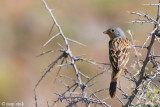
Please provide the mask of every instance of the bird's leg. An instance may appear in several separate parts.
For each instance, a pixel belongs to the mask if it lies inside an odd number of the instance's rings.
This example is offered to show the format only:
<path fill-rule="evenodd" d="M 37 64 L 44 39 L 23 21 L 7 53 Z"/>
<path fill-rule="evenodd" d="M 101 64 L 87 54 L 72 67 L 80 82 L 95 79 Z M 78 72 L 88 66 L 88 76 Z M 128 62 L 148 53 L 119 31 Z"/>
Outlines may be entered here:
<path fill-rule="evenodd" d="M 125 76 L 128 72 L 128 69 L 125 65 L 125 71 L 124 69 Z"/>

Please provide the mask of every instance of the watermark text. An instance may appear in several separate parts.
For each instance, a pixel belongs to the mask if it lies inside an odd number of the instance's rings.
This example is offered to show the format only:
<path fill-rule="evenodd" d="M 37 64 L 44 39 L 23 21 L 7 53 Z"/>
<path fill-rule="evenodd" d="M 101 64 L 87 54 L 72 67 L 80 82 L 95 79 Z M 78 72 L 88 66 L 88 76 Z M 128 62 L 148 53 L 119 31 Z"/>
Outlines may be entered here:
<path fill-rule="evenodd" d="M 22 102 L 17 102 L 11 103 L 13 102 L 2 102 L 1 105 L 3 107 L 23 107 L 24 105 L 24 103 Z"/>

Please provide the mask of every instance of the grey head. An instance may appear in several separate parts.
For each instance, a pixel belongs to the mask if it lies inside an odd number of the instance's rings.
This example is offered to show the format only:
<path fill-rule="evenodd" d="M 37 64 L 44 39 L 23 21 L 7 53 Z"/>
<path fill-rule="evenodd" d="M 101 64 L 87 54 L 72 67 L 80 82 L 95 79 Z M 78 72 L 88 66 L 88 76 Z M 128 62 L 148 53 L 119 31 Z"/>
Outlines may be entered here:
<path fill-rule="evenodd" d="M 126 36 L 122 29 L 118 27 L 112 27 L 103 32 L 104 34 L 108 34 L 110 38 L 110 39 L 119 38 L 126 38 Z"/>

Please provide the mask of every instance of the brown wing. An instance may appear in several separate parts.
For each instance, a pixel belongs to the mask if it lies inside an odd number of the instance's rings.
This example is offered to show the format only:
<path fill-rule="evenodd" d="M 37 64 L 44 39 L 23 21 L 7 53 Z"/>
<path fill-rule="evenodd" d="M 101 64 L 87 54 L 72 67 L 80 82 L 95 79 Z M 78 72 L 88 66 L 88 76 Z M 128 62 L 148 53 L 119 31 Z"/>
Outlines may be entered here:
<path fill-rule="evenodd" d="M 129 47 L 128 45 L 129 43 L 127 38 L 115 38 L 117 39 L 110 40 L 109 45 L 109 55 L 111 64 L 114 72 L 113 75 L 114 76 L 116 75 L 118 71 L 119 71 L 127 64 L 128 60 L 128 51 Z M 114 78 L 113 76 L 112 78 Z"/>

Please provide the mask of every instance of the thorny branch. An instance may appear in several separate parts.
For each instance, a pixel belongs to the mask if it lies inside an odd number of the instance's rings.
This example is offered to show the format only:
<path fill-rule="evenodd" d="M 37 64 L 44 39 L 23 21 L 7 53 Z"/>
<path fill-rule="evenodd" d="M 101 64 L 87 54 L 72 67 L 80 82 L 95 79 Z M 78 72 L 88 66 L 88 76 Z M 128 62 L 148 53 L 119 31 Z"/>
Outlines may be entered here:
<path fill-rule="evenodd" d="M 37 88 L 42 80 L 46 77 L 47 73 L 51 71 L 59 61 L 62 60 L 59 66 L 58 64 L 57 67 L 60 67 L 58 71 L 57 76 L 69 79 L 73 81 L 74 83 L 71 85 L 70 86 L 66 84 L 61 80 L 58 81 L 63 84 L 66 88 L 66 91 L 64 88 L 64 92 L 60 94 L 56 94 L 58 95 L 57 100 L 56 99 L 53 103 L 53 105 L 56 105 L 57 102 L 65 100 L 67 103 L 68 101 L 68 106 L 66 107 L 76 106 L 80 102 L 84 103 L 87 106 L 85 107 L 90 107 L 90 103 L 97 105 L 101 105 L 105 107 L 109 107 L 109 105 L 105 102 L 96 96 L 96 93 L 99 93 L 106 90 L 96 91 L 95 93 L 90 93 L 92 94 L 87 97 L 87 89 L 91 92 L 88 87 L 89 87 L 95 84 L 95 82 L 91 83 L 94 79 L 109 70 L 110 69 L 106 69 L 101 65 L 109 65 L 110 67 L 110 64 L 96 62 L 96 61 L 91 60 L 84 58 L 81 57 L 83 56 L 74 56 L 70 48 L 69 41 L 76 43 L 79 45 L 85 46 L 85 45 L 81 43 L 66 37 L 63 32 L 60 26 L 56 20 L 52 12 L 52 9 L 49 8 L 45 0 L 42 0 L 52 19 L 54 24 L 53 25 L 52 27 L 55 26 L 58 28 L 59 32 L 48 40 L 43 46 L 45 46 L 49 43 L 55 38 L 58 37 L 62 37 L 64 41 L 65 45 L 66 46 L 63 46 L 58 43 L 62 48 L 63 49 L 55 50 L 57 51 L 52 50 L 45 52 L 44 52 L 38 56 L 40 56 L 52 52 L 61 52 L 62 54 L 54 61 L 50 64 L 48 68 L 44 73 L 35 86 L 34 91 L 35 99 L 35 103 L 36 107 L 38 107 L 38 98 L 36 92 Z M 94 76 L 90 78 L 81 72 L 79 70 L 76 64 L 77 61 L 82 62 L 86 62 L 95 66 L 97 66 L 97 68 L 103 70 L 102 72 L 98 73 Z M 71 78 L 67 76 L 62 76 L 64 75 L 59 76 L 59 72 L 61 71 L 61 67 L 65 67 L 63 66 L 72 66 L 73 69 L 75 73 L 76 79 Z M 81 76 L 85 77 L 87 80 L 86 82 L 82 82 L 82 78 Z M 81 91 L 81 92 L 73 92 L 77 90 L 78 87 Z M 94 96 L 92 95 L 94 94 L 95 98 L 91 98 L 90 96 Z M 64 60 L 67 60 L 67 63 L 64 62 Z M 47 106 L 49 106 L 48 101 L 47 102 Z M 51 34 L 52 28 L 51 30 L 49 34 Z M 70 94 L 67 93 L 71 92 L 70 93 Z M 92 84 L 87 84 L 90 83 Z M 78 95 L 76 94 L 78 93 Z"/>
<path fill-rule="evenodd" d="M 151 40 L 148 46 L 147 47 L 147 52 L 145 60 L 144 59 L 143 64 L 139 72 L 140 77 L 139 78 L 137 82 L 136 81 L 136 86 L 134 90 L 133 90 L 131 95 L 129 97 L 127 103 L 122 107 L 126 107 L 131 106 L 134 99 L 139 92 L 140 94 L 140 87 L 143 91 L 141 93 L 140 97 L 138 99 L 137 104 L 139 104 L 140 98 L 141 100 L 145 93 L 145 90 L 148 88 L 143 86 L 149 86 L 152 80 L 156 77 L 157 73 L 158 73 L 160 72 L 156 70 L 154 73 L 154 75 L 150 75 L 150 77 L 146 77 L 145 73 L 146 71 L 145 69 L 147 65 L 151 60 L 150 61 L 151 57 L 151 54 L 150 56 L 152 48 L 155 41 L 156 32 L 159 31 L 159 19 L 160 15 L 159 17 L 160 12 L 159 14 L 160 8 L 160 0 L 159 1 L 157 16 L 156 20 L 155 20 L 148 15 L 140 12 L 129 12 L 129 13 L 138 15 L 147 19 L 144 20 L 138 19 L 136 21 L 132 21 L 132 23 L 142 23 L 146 22 L 149 23 L 147 22 L 154 24 L 154 29 L 148 37 L 145 42 L 143 46 L 145 46 L 146 43 L 149 39 L 151 36 Z M 157 67 L 159 66 L 157 65 L 153 65 Z"/>
<path fill-rule="evenodd" d="M 105 63 L 101 63 L 96 61 L 85 58 L 83 58 L 84 55 L 79 56 L 75 56 L 73 55 L 70 47 L 69 42 L 70 41 L 82 46 L 86 46 L 85 45 L 79 42 L 66 37 L 63 32 L 60 26 L 56 20 L 52 12 L 52 9 L 49 8 L 45 0 L 42 0 L 54 23 L 52 27 L 56 26 L 58 28 L 59 32 L 49 39 L 43 46 L 45 46 L 53 40 L 54 38 L 59 37 L 63 38 L 65 45 L 66 46 L 62 46 L 59 42 L 58 45 L 63 49 L 54 50 L 50 50 L 39 55 L 40 56 L 47 54 L 51 52 L 59 52 L 61 53 L 57 59 L 50 64 L 35 86 L 34 91 L 35 105 L 38 107 L 38 97 L 36 92 L 37 88 L 41 82 L 51 70 L 55 67 L 59 67 L 59 69 L 57 73 L 57 78 L 65 78 L 71 81 L 72 81 L 73 84 L 69 85 L 65 84 L 63 81 L 58 79 L 60 83 L 61 83 L 66 87 L 60 95 L 56 93 L 57 97 L 57 98 L 54 102 L 53 100 L 51 107 L 54 106 L 56 107 L 56 103 L 64 101 L 68 103 L 67 104 L 66 107 L 76 107 L 80 105 L 78 104 L 82 104 L 88 107 L 92 106 L 97 107 L 101 106 L 105 107 L 109 107 L 111 105 L 109 105 L 104 101 L 109 99 L 109 97 L 104 98 L 102 99 L 97 96 L 98 93 L 104 92 L 108 91 L 108 88 L 104 88 L 93 91 L 89 88 L 97 83 L 93 80 L 106 72 L 110 70 L 110 64 Z M 147 105 L 147 107 L 150 106 L 147 102 L 149 99 L 156 100 L 154 105 L 156 106 L 160 106 L 160 99 L 159 91 L 156 91 L 155 88 L 159 90 L 160 90 L 160 86 L 154 83 L 155 78 L 159 75 L 160 75 L 160 68 L 158 58 L 160 58 L 160 55 L 156 55 L 150 52 L 153 50 L 153 45 L 157 40 L 160 44 L 159 40 L 160 34 L 159 28 L 160 6 L 160 0 L 158 4 L 143 4 L 146 6 L 158 6 L 157 16 L 156 20 L 149 15 L 145 13 L 141 12 L 130 12 L 128 13 L 138 15 L 138 19 L 130 22 L 133 23 L 150 23 L 154 25 L 153 29 L 144 42 L 142 46 L 137 46 L 135 45 L 135 41 L 133 40 L 133 36 L 130 31 L 129 33 L 131 37 L 132 44 L 130 45 L 133 47 L 135 54 L 137 68 L 139 72 L 135 74 L 133 73 L 129 70 L 126 75 L 122 75 L 126 80 L 134 84 L 135 85 L 128 88 L 132 91 L 129 94 L 128 92 L 123 90 L 120 86 L 118 87 L 117 88 L 119 92 L 123 97 L 122 99 L 120 96 L 116 95 L 116 100 L 117 100 L 121 103 L 123 107 L 135 106 L 135 107 L 140 105 L 143 106 Z M 76 62 L 79 62 L 91 64 L 95 66 L 99 69 L 102 71 L 98 73 L 91 77 L 88 76 L 84 74 L 79 70 L 77 65 Z M 76 79 L 65 75 L 60 75 L 61 68 L 65 66 L 70 66 L 72 67 L 76 77 Z M 138 52 L 136 48 L 146 49 L 147 51 L 146 55 L 144 59 L 145 60 L 140 60 L 140 57 L 138 56 Z M 152 73 L 148 74 L 147 75 L 146 68 L 149 62 L 153 65 L 154 70 L 150 71 Z M 150 93 L 154 93 L 154 97 L 152 99 L 150 94 Z M 82 81 L 82 77 L 86 79 L 86 81 Z M 108 68 L 104 68 L 103 65 L 108 66 Z M 50 106 L 48 101 L 47 102 L 47 106 L 49 107 Z M 148 46 L 146 45 L 149 40 L 149 44 Z M 51 29 L 49 34 L 51 34 L 52 29 Z M 66 59 L 66 64 L 65 62 Z"/>

